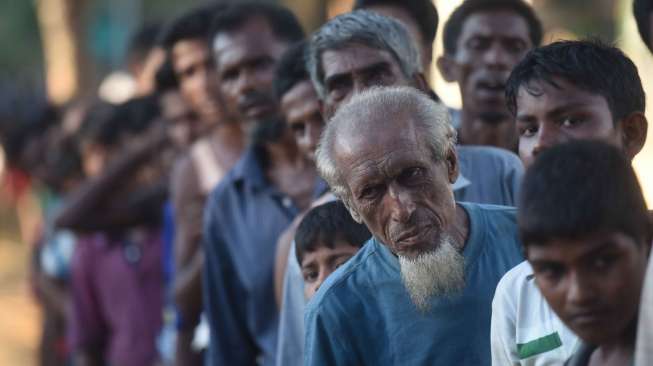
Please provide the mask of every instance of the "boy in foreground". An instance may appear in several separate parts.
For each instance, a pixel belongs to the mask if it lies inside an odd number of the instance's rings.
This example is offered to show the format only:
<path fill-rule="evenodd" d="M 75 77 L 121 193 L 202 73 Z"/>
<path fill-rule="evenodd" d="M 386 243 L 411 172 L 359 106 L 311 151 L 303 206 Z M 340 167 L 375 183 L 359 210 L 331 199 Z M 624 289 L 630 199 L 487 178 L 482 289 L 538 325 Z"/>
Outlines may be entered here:
<path fill-rule="evenodd" d="M 551 148 L 540 156 L 526 174 L 519 203 L 518 224 L 527 259 L 533 269 L 535 281 L 546 301 L 567 327 L 577 334 L 582 342 L 579 348 L 565 365 L 627 365 L 632 363 L 641 290 L 645 274 L 652 235 L 649 225 L 646 205 L 638 182 L 629 160 L 616 147 L 597 141 L 577 141 Z"/>
<path fill-rule="evenodd" d="M 372 236 L 366 226 L 355 222 L 341 201 L 333 201 L 316 207 L 309 211 L 300 224 L 295 235 L 297 260 L 300 264 L 305 285 L 304 292 L 307 301 L 319 290 L 320 285 L 325 281 L 327 277 L 350 258 L 354 256 L 363 245 Z"/>
<path fill-rule="evenodd" d="M 643 147 L 646 137 L 645 96 L 636 66 L 618 49 L 595 41 L 562 41 L 532 50 L 513 70 L 507 84 L 506 94 L 509 108 L 515 116 L 519 135 L 519 155 L 527 168 L 545 151 L 553 146 L 573 140 L 601 140 L 618 148 L 627 159 L 631 160 Z M 498 284 L 493 301 L 491 335 L 492 365 L 538 366 L 563 362 L 577 349 L 578 338 L 558 319 L 543 298 L 533 278 L 533 271 L 528 262 L 523 262 L 506 274 Z"/>

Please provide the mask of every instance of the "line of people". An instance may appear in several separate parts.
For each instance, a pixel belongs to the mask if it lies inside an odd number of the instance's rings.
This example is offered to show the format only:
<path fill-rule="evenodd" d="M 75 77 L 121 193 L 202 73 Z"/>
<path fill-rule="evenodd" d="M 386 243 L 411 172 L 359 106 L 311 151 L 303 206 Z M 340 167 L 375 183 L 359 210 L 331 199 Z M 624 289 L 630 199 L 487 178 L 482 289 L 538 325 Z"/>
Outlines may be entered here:
<path fill-rule="evenodd" d="M 434 63 L 446 80 L 458 83 L 463 102 L 460 110 L 445 107 L 427 81 L 439 16 L 431 0 L 356 0 L 352 11 L 331 19 L 308 37 L 291 10 L 266 2 L 219 2 L 197 7 L 161 28 L 144 57 L 158 65 L 150 91 L 119 105 L 96 102 L 67 110 L 57 122 L 21 135 L 22 141 L 36 141 L 38 149 L 19 147 L 8 161 L 46 184 L 57 198 L 48 211 L 35 262 L 36 271 L 49 274 L 37 286 L 57 318 L 56 359 L 44 357 L 44 364 L 105 365 L 504 365 L 652 365 L 653 264 L 648 265 L 653 229 L 639 184 L 630 164 L 646 143 L 645 93 L 635 64 L 617 48 L 598 41 L 557 41 L 541 47 L 543 28 L 532 7 L 522 0 L 465 0 L 444 23 L 443 54 Z M 649 32 L 653 3 L 635 1 L 634 9 L 643 40 L 653 49 Z"/>

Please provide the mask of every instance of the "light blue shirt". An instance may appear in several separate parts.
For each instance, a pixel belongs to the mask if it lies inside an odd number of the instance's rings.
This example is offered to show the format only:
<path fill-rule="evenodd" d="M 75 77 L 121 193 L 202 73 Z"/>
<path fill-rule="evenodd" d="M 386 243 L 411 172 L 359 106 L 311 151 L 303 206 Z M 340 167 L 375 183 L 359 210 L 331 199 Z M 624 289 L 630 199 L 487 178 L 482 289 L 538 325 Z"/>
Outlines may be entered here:
<path fill-rule="evenodd" d="M 402 282 L 398 260 L 383 244 L 373 238 L 351 259 L 329 277 L 307 306 L 305 318 L 306 333 L 304 365 L 472 365 L 477 366 L 490 365 L 490 327 L 491 303 L 497 283 L 508 270 L 523 260 L 517 236 L 515 209 L 506 207 L 458 203 L 468 213 L 470 225 L 469 235 L 463 253 L 465 260 L 465 286 L 461 293 L 453 296 L 433 299 L 430 311 L 421 314 L 413 304 Z"/>
<path fill-rule="evenodd" d="M 518 190 L 524 171 L 521 161 L 515 154 L 503 149 L 484 146 L 457 146 L 457 153 L 460 173 L 452 188 L 456 201 L 461 201 L 511 206 L 516 204 Z M 294 243 L 289 252 L 284 282 L 282 306 L 280 313 L 280 320 L 277 353 L 277 365 L 286 365 L 293 366 L 302 364 L 304 333 L 303 312 L 305 305 L 301 270 L 295 256 Z"/>

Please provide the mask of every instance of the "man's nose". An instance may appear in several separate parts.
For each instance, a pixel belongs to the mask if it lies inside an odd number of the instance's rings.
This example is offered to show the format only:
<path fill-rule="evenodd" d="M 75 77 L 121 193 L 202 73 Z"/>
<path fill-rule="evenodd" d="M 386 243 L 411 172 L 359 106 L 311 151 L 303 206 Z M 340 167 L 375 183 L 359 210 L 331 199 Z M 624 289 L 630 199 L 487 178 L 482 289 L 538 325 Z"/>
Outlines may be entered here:
<path fill-rule="evenodd" d="M 409 191 L 401 187 L 398 187 L 392 184 L 389 189 L 389 196 L 391 201 L 392 207 L 392 218 L 396 221 L 404 223 L 409 221 L 413 215 L 415 211 L 416 207 L 415 203 Z"/>
<path fill-rule="evenodd" d="M 579 306 L 584 306 L 592 304 L 595 300 L 595 293 L 594 287 L 589 281 L 585 280 L 583 276 L 575 272 L 570 274 L 567 295 L 567 301 L 570 305 Z"/>
<path fill-rule="evenodd" d="M 255 89 L 257 84 L 256 79 L 254 73 L 250 70 L 243 70 L 240 74 L 238 80 L 237 87 L 237 91 L 239 95 L 245 94 L 250 91 Z"/>
<path fill-rule="evenodd" d="M 497 68 L 504 69 L 508 68 L 510 57 L 507 52 L 499 43 L 494 43 L 483 55 L 483 60 L 488 66 Z"/>
<path fill-rule="evenodd" d="M 307 123 L 306 126 L 305 136 L 306 144 L 310 149 L 315 150 L 321 135 L 322 130 L 322 126 L 318 126 L 311 123 Z"/>

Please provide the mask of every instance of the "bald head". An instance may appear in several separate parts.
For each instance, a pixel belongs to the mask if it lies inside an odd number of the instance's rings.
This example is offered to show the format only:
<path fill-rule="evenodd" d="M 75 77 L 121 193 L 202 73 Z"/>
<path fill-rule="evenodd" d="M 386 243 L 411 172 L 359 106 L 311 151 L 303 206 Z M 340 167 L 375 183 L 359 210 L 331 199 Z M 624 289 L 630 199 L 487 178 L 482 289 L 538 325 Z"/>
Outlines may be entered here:
<path fill-rule="evenodd" d="M 329 122 L 323 134 L 317 153 L 317 164 L 321 175 L 328 182 L 335 194 L 342 198 L 348 206 L 349 189 L 344 181 L 342 167 L 338 166 L 339 157 L 368 153 L 364 151 L 368 146 L 373 148 L 382 155 L 385 148 L 398 141 L 415 146 L 419 146 L 423 153 L 433 159 L 443 160 L 454 147 L 456 136 L 455 131 L 451 126 L 447 110 L 416 89 L 408 87 L 392 87 L 371 89 L 355 96 L 347 103 L 340 108 Z"/>

